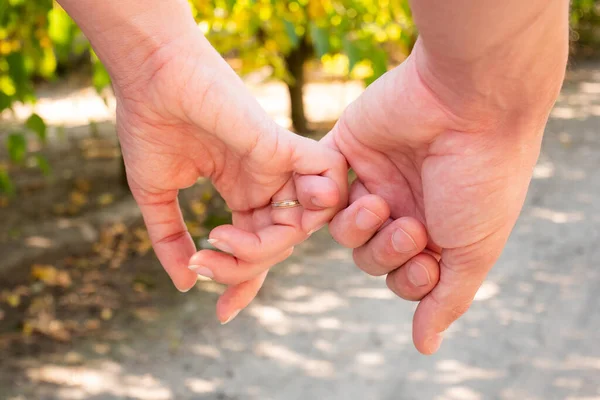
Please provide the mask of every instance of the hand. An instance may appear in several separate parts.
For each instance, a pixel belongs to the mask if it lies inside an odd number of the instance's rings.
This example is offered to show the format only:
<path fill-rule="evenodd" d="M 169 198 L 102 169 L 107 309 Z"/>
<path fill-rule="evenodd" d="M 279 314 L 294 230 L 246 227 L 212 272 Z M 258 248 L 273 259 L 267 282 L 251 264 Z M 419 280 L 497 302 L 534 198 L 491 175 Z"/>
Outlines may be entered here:
<path fill-rule="evenodd" d="M 214 50 L 196 28 L 163 46 L 149 58 L 130 81 L 122 76 L 115 79 L 118 131 L 131 190 L 142 211 L 156 254 L 177 287 L 183 291 L 190 290 L 200 273 L 227 284 L 236 284 L 250 280 L 244 287 L 261 283 L 267 268 L 289 256 L 294 245 L 304 240 L 310 231 L 329 221 L 346 202 L 347 164 L 339 153 L 280 128 L 270 119 L 248 92 L 239 78 Z M 237 258 L 213 251 L 203 251 L 195 255 L 190 270 L 188 266 L 195 247 L 184 223 L 177 200 L 178 190 L 193 185 L 199 177 L 208 177 L 225 200 L 233 213 L 233 226 L 217 227 L 210 235 L 216 247 L 234 254 Z M 271 199 L 299 199 L 304 207 L 285 210 L 271 210 Z M 229 315 L 220 315 L 221 320 L 229 319 Z M 238 289 L 229 289 L 234 295 Z"/>
<path fill-rule="evenodd" d="M 440 88 L 418 42 L 410 58 L 370 86 L 361 97 L 350 106 L 333 130 L 323 141 L 330 146 L 340 150 L 358 177 L 351 189 L 350 206 L 335 217 L 330 226 L 331 233 L 338 242 L 354 249 L 354 259 L 360 268 L 372 275 L 386 275 L 389 288 L 402 298 L 421 300 L 414 317 L 413 340 L 420 353 L 431 354 L 439 348 L 444 330 L 469 308 L 476 292 L 500 254 L 522 207 L 535 162 L 538 156 L 544 125 L 561 83 L 548 88 L 541 88 L 537 105 L 520 108 L 518 102 L 505 109 L 494 108 L 489 104 L 469 103 L 469 93 L 456 93 L 450 102 L 447 91 L 439 97 Z"/>

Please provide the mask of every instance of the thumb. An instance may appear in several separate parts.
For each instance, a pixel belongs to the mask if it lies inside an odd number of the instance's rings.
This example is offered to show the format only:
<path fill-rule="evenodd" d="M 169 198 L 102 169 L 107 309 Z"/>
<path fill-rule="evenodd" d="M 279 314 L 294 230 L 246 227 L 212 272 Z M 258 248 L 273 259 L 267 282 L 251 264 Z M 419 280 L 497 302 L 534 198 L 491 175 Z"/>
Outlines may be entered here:
<path fill-rule="evenodd" d="M 415 313 L 413 323 L 413 339 L 415 346 L 419 352 L 428 355 L 435 353 L 439 348 L 442 342 L 444 332 L 459 318 L 468 310 L 479 288 L 482 284 L 489 271 L 499 256 L 506 241 L 506 236 L 498 232 L 481 241 L 469 246 L 453 249 L 444 249 L 441 254 L 439 283 L 419 304 Z"/>

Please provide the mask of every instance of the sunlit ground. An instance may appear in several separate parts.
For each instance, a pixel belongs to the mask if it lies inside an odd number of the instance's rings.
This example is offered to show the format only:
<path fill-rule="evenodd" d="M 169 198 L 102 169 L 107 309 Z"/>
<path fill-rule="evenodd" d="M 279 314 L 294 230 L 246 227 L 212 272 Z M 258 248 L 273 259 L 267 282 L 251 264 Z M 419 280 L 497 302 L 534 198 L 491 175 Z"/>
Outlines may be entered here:
<path fill-rule="evenodd" d="M 141 300 L 133 299 L 129 310 L 113 309 L 114 316 L 103 322 L 103 328 L 44 351 L 29 350 L 4 359 L 0 371 L 0 399 L 129 399 L 152 400 L 183 399 L 391 399 L 481 400 L 488 399 L 600 399 L 600 295 L 599 244 L 600 234 L 600 91 L 600 64 L 579 65 L 571 74 L 553 113 L 525 208 L 503 256 L 478 293 L 472 309 L 447 334 L 443 349 L 433 357 L 420 356 L 412 347 L 411 320 L 414 305 L 398 300 L 387 290 L 382 279 L 368 277 L 354 267 L 350 252 L 337 246 L 324 230 L 298 249 L 290 261 L 273 272 L 256 302 L 229 325 L 220 326 L 214 316 L 213 306 L 221 287 L 211 282 L 201 281 L 195 290 L 183 296 L 170 287 L 151 254 L 127 261 L 119 268 L 147 271 L 155 281 Z M 43 99 L 36 107 L 47 119 L 63 115 L 57 124 L 86 125 L 86 119 L 110 119 L 112 114 L 89 92 L 81 91 L 61 97 Z M 329 122 L 360 92 L 358 84 L 315 84 L 306 91 L 310 119 Z M 277 84 L 251 86 L 271 116 L 286 124 L 285 88 Z M 81 111 L 73 115 L 69 110 L 72 105 Z"/>
<path fill-rule="evenodd" d="M 33 109 L 51 125 L 69 127 L 86 125 L 91 121 L 99 122 L 108 121 L 114 121 L 115 100 L 109 90 L 103 91 L 103 97 L 97 95 L 96 91 L 90 87 L 61 88 L 57 91 L 55 85 L 40 89 L 41 97 L 35 106 L 23 105 L 15 107 L 15 114 L 17 118 L 23 120 L 27 118 Z M 336 120 L 347 105 L 360 95 L 364 85 L 360 82 L 339 82 L 314 82 L 306 84 L 305 93 L 305 107 L 308 120 L 314 123 L 328 123 Z M 264 73 L 258 72 L 249 75 L 246 80 L 247 85 L 269 115 L 281 125 L 289 128 L 291 124 L 289 99 L 286 86 L 282 82 L 271 80 L 267 80 Z"/>

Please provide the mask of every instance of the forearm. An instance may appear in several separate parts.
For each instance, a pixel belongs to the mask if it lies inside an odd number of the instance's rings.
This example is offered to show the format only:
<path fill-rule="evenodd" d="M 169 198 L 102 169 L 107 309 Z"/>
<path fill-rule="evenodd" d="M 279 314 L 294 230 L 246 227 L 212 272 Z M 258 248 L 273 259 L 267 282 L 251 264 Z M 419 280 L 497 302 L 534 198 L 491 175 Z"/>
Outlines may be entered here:
<path fill-rule="evenodd" d="M 107 68 L 114 80 L 126 79 L 140 75 L 142 68 L 153 67 L 145 65 L 152 55 L 165 45 L 187 34 L 195 28 L 188 2 L 184 0 L 59 0 L 61 5 L 75 21 L 90 41 L 95 51 Z"/>
<path fill-rule="evenodd" d="M 444 1 L 428 0 L 411 0 L 414 17 L 420 33 L 419 43 L 416 48 L 419 70 L 423 78 L 436 94 L 457 113 L 465 112 L 469 118 L 483 116 L 489 113 L 526 116 L 547 113 L 555 100 L 563 80 L 568 54 L 568 0 L 505 0 L 448 0 Z"/>

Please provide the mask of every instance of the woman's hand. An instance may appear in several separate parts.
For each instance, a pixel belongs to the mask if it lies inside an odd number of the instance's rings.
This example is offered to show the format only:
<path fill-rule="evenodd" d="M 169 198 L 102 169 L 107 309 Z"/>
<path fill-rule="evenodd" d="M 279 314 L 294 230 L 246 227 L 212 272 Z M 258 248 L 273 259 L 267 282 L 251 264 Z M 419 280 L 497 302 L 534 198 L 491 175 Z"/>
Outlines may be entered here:
<path fill-rule="evenodd" d="M 118 131 L 131 190 L 142 211 L 156 254 L 178 288 L 184 292 L 194 285 L 198 273 L 228 284 L 241 283 L 263 273 L 267 268 L 289 256 L 294 245 L 306 239 L 309 233 L 329 221 L 346 203 L 347 167 L 342 155 L 313 141 L 296 135 L 277 126 L 261 108 L 238 77 L 199 32 L 195 30 L 162 47 L 147 60 L 140 74 L 127 85 L 116 84 Z M 193 185 L 199 177 L 208 177 L 222 196 L 233 213 L 233 225 L 218 227 L 211 234 L 211 242 L 218 248 L 234 255 L 210 251 L 201 251 L 189 262 L 195 247 L 183 221 L 177 199 L 178 190 Z M 271 200 L 300 200 L 302 207 L 287 209 L 272 209 Z"/>
<path fill-rule="evenodd" d="M 198 273 L 214 277 L 228 283 L 235 283 L 259 273 L 290 254 L 292 246 L 305 239 L 310 231 L 326 223 L 346 201 L 346 162 L 340 154 L 278 127 L 264 112 L 237 76 L 203 36 L 194 21 L 187 0 L 107 0 L 100 2 L 92 0 L 58 0 L 77 23 L 110 73 L 117 101 L 117 127 L 130 186 L 141 209 L 156 253 L 175 284 L 183 292 L 194 286 Z M 188 268 L 195 246 L 185 226 L 177 200 L 178 190 L 193 185 L 199 177 L 208 177 L 233 211 L 233 226 L 219 228 L 211 234 L 215 246 L 239 256 L 236 260 L 215 252 L 202 252 L 193 260 L 197 263 Z M 303 208 L 271 210 L 270 201 L 300 199 Z M 240 243 L 248 250 L 240 253 Z M 242 287 L 257 283 L 260 277 Z M 224 235 L 230 235 L 233 241 L 227 241 Z M 239 289 L 228 291 L 235 294 Z"/>

